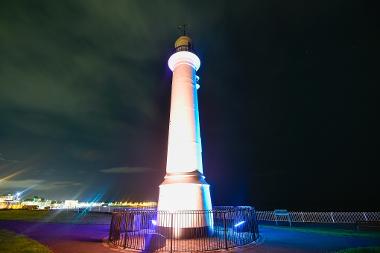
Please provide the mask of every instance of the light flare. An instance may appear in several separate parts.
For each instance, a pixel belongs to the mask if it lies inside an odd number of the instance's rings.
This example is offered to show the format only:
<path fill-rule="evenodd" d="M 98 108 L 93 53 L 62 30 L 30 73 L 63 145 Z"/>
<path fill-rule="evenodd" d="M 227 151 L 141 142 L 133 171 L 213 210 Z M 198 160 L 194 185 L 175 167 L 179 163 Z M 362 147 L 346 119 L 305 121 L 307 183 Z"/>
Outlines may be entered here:
<path fill-rule="evenodd" d="M 15 172 L 10 174 L 11 175 L 6 176 L 2 178 L 0 178 L 0 183 L 4 182 L 5 181 L 9 181 L 7 180 L 11 179 L 16 176 L 24 172 L 25 170 L 26 169 L 22 169 L 20 170 Z"/>

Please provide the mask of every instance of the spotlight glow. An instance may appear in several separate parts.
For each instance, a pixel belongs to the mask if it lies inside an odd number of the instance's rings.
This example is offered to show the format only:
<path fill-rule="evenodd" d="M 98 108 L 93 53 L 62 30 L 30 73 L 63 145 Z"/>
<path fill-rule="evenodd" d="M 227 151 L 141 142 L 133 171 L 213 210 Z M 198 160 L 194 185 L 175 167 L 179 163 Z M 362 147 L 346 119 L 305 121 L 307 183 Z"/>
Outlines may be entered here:
<path fill-rule="evenodd" d="M 157 225 L 157 221 L 155 220 L 151 220 L 151 222 L 155 227 Z"/>
<path fill-rule="evenodd" d="M 158 209 L 171 212 L 175 212 L 183 210 L 210 210 L 212 209 L 210 193 L 208 184 L 177 183 L 175 184 L 170 184 L 160 185 L 160 196 L 159 200 Z"/>
<path fill-rule="evenodd" d="M 235 228 L 245 223 L 245 221 L 241 221 L 237 223 L 234 225 Z"/>

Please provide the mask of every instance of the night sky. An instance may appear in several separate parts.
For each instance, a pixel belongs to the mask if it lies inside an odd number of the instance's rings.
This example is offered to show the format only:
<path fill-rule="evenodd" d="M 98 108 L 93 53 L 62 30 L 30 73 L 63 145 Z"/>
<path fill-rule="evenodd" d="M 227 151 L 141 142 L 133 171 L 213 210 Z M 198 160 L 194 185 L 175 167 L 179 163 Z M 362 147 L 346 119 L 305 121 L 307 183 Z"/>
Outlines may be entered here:
<path fill-rule="evenodd" d="M 167 60 L 173 51 L 173 44 L 179 33 L 176 26 L 186 23 L 197 54 L 201 58 L 199 100 L 205 176 L 215 205 L 253 205 L 260 209 L 285 208 L 291 210 L 374 210 L 380 201 L 378 190 L 379 151 L 378 96 L 376 89 L 379 84 L 379 39 L 375 8 L 361 1 L 94 1 L 1 1 L 0 9 L 0 193 L 26 190 L 24 195 L 39 195 L 55 199 L 77 199 L 86 200 L 97 197 L 107 201 L 122 200 L 158 200 L 158 186 L 165 176 L 171 83 L 171 72 L 167 66 Z"/>

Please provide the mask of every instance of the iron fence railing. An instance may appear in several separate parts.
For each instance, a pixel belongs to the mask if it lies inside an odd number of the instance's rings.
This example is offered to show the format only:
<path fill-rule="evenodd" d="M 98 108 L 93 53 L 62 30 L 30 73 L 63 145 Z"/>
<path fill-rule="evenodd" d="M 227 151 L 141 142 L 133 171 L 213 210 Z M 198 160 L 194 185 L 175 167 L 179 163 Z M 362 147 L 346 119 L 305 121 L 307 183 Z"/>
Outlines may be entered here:
<path fill-rule="evenodd" d="M 308 223 L 325 223 L 348 224 L 353 224 L 359 221 L 380 221 L 380 212 L 338 212 L 334 211 L 330 212 L 325 211 L 323 212 L 314 212 L 292 211 L 288 211 L 288 215 L 276 215 L 276 210 L 274 211 L 256 211 L 257 221 L 271 222 L 280 221 L 289 222 Z M 85 210 L 88 212 L 95 212 L 106 213 L 121 212 L 125 211 L 126 212 L 133 210 L 142 210 L 155 211 L 156 209 L 152 207 L 139 208 L 135 208 L 115 206 L 107 206 L 105 207 L 99 206 L 96 207 L 84 208 L 66 209 L 68 210 L 75 211 L 79 212 Z M 250 208 L 246 206 L 233 207 L 235 206 L 221 206 L 219 207 L 214 207 L 214 210 L 224 210 L 224 211 L 229 209 L 233 210 L 237 208 Z"/>
<path fill-rule="evenodd" d="M 348 224 L 354 224 L 361 221 L 380 221 L 380 212 L 307 212 L 293 211 L 289 211 L 287 215 L 276 215 L 276 211 L 256 211 L 257 220 L 267 222 L 276 222 L 281 221 L 288 222 L 311 223 L 325 223 Z"/>
<path fill-rule="evenodd" d="M 227 249 L 252 243 L 258 239 L 259 234 L 255 210 L 251 207 L 237 208 L 217 208 L 213 210 L 191 211 L 166 212 L 154 210 L 126 210 L 113 212 L 109 235 L 109 242 L 119 247 L 144 251 L 182 252 L 208 251 L 212 250 Z"/>

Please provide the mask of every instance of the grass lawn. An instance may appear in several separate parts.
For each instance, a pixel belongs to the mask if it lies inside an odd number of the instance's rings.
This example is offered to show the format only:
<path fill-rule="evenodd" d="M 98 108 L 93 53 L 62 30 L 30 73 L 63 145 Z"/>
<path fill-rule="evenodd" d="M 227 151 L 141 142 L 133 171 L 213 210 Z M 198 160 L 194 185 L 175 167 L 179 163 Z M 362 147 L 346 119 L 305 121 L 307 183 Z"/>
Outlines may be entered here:
<path fill-rule="evenodd" d="M 111 218 L 110 214 L 99 213 L 77 212 L 73 211 L 45 210 L 0 210 L 0 220 L 11 220 L 34 221 L 48 222 L 69 223 L 92 224 L 110 224 Z"/>
<path fill-rule="evenodd" d="M 0 252 L 13 253 L 53 253 L 47 247 L 25 236 L 16 234 L 12 232 L 5 230 L 0 229 Z"/>
<path fill-rule="evenodd" d="M 47 218 L 49 215 L 49 211 L 43 210 L 0 210 L 0 220 L 39 220 Z"/>
<path fill-rule="evenodd" d="M 380 247 L 362 247 L 358 248 L 352 248 L 339 251 L 336 253 L 380 253 Z"/>

